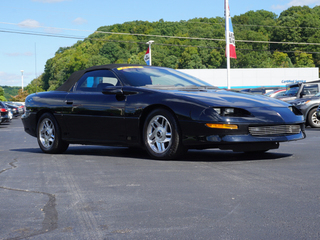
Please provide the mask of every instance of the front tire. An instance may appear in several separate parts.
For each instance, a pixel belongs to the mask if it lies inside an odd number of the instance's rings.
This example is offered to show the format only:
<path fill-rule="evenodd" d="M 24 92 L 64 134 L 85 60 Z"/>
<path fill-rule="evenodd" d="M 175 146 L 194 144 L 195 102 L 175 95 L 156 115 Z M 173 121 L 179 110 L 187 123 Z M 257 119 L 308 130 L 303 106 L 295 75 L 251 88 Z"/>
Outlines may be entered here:
<path fill-rule="evenodd" d="M 319 128 L 320 126 L 320 121 L 317 117 L 316 113 L 317 109 L 315 108 L 311 110 L 310 111 L 308 114 L 308 124 L 313 128 Z"/>
<path fill-rule="evenodd" d="M 143 133 L 143 137 L 144 145 L 147 151 L 152 158 L 159 159 L 174 159 L 179 157 L 185 152 L 185 148 L 182 144 L 181 137 L 181 132 L 177 122 L 173 115 L 168 111 L 164 109 L 156 109 L 149 114 L 144 124 Z"/>
<path fill-rule="evenodd" d="M 54 116 L 50 113 L 44 113 L 40 118 L 38 122 L 37 129 L 37 138 L 39 146 L 43 152 L 52 154 L 57 153 L 61 153 L 67 150 L 69 144 L 63 141 L 62 142 L 61 135 L 59 126 Z"/>

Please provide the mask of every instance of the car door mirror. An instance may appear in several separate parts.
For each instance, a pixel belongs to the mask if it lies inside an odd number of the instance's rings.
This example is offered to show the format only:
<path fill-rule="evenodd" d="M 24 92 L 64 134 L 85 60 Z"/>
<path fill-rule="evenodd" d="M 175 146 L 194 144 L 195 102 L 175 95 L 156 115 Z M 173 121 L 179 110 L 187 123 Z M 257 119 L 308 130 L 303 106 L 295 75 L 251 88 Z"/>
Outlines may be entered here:
<path fill-rule="evenodd" d="M 116 87 L 107 87 L 103 89 L 102 88 L 102 93 L 108 95 L 123 95 L 123 91 L 122 88 Z"/>

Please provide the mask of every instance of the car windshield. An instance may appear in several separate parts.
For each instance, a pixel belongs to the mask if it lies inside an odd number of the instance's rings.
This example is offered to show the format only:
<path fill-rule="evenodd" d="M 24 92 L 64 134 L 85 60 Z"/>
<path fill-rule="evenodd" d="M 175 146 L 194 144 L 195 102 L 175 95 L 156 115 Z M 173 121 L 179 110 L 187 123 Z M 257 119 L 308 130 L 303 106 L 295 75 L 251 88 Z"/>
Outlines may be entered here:
<path fill-rule="evenodd" d="M 270 91 L 264 94 L 265 96 L 269 96 L 275 93 L 277 90 L 273 90 L 275 91 Z"/>
<path fill-rule="evenodd" d="M 175 86 L 179 87 L 198 86 L 213 86 L 197 78 L 172 69 L 166 68 L 151 67 L 135 66 L 131 66 L 129 67 L 120 67 L 115 70 L 117 74 L 124 76 L 128 84 L 132 86 Z"/>
<path fill-rule="evenodd" d="M 286 92 L 285 91 L 285 95 L 287 95 L 291 96 L 296 95 L 299 89 L 298 85 L 297 87 L 288 88 Z"/>

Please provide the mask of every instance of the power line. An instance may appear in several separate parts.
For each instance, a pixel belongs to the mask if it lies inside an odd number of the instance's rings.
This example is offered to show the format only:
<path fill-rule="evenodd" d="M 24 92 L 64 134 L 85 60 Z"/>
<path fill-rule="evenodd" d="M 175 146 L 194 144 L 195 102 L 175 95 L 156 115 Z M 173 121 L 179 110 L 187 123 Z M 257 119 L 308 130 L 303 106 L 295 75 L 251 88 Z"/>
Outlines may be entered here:
<path fill-rule="evenodd" d="M 140 36 L 152 37 L 165 38 L 181 39 L 194 40 L 199 40 L 216 41 L 225 41 L 225 39 L 221 39 L 203 38 L 185 37 L 174 36 L 158 35 L 145 34 L 129 33 L 110 32 L 101 31 L 97 31 L 94 33 L 100 33 L 114 35 L 123 35 Z"/>
<path fill-rule="evenodd" d="M 71 31 L 88 32 L 95 32 L 91 30 L 72 29 L 64 28 L 52 27 L 42 26 L 38 26 L 34 28 L 41 28 L 51 30 L 60 30 Z M 28 25 L 21 23 L 14 23 L 4 22 L 0 22 L 0 24 L 13 25 L 21 27 L 28 27 Z"/>
<path fill-rule="evenodd" d="M 7 33 L 19 34 L 28 35 L 42 36 L 49 37 L 65 38 L 78 39 L 84 39 L 87 37 L 83 37 L 68 35 L 56 34 L 44 33 L 34 32 L 22 31 L 8 30 L 4 29 L 0 29 L 0 32 Z"/>
<path fill-rule="evenodd" d="M 298 29 L 311 29 L 320 30 L 320 28 L 318 27 L 310 27 L 290 26 L 285 26 L 267 25 L 263 25 L 245 24 L 232 24 L 235 26 L 254 27 L 259 27 L 278 28 L 284 28 L 293 29 L 291 28 Z M 96 32 L 98 31 L 90 30 L 75 29 L 63 28 L 55 27 L 41 26 L 37 26 L 37 28 L 41 28 L 51 30 L 59 30 L 70 31 L 89 32 Z M 225 24 L 223 22 L 219 23 L 207 22 L 197 22 L 187 21 L 182 23 L 189 24 L 203 24 L 216 25 L 220 25 L 224 27 Z M 4 22 L 0 22 L 0 24 L 13 25 L 21 27 L 28 27 L 28 26 L 22 23 L 16 23 Z M 181 23 L 181 22 L 182 21 L 178 22 Z"/>
<path fill-rule="evenodd" d="M 172 36 L 160 35 L 142 34 L 130 33 L 108 32 L 100 31 L 96 31 L 96 33 L 100 33 L 114 35 L 121 35 L 140 36 L 149 37 L 168 38 L 177 39 L 194 40 L 215 41 L 225 41 L 225 39 L 204 38 L 184 37 Z M 0 32 L 17 34 L 32 35 L 50 37 L 66 38 L 75 39 L 87 39 L 96 40 L 93 38 L 89 38 L 82 36 L 68 35 L 48 33 L 43 33 L 27 31 L 19 31 L 4 29 L 0 29 Z M 278 44 L 299 45 L 309 45 L 320 46 L 320 43 L 315 43 L 293 42 L 286 42 L 266 41 L 262 41 L 242 40 L 234 40 L 237 42 L 252 43 L 273 44 Z"/>
<path fill-rule="evenodd" d="M 238 26 L 253 27 L 261 27 L 276 28 L 284 28 L 293 29 L 291 28 L 298 29 L 313 29 L 320 30 L 320 28 L 314 27 L 302 27 L 298 26 L 300 27 L 288 26 L 279 26 L 263 25 L 254 25 L 238 24 L 234 24 L 232 25 Z"/>

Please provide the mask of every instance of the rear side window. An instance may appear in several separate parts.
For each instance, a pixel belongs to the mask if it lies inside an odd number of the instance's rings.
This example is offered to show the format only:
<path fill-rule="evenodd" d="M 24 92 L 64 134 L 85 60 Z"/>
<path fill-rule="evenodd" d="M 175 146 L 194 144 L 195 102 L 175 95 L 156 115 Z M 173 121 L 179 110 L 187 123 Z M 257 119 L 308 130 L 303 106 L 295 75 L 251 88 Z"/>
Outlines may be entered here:
<path fill-rule="evenodd" d="M 90 92 L 101 92 L 103 88 L 110 86 L 117 86 L 121 85 L 120 83 L 114 74 L 114 73 L 108 70 L 95 70 L 97 71 L 93 71 L 85 73 L 80 79 L 76 85 L 75 90 L 75 91 Z"/>
<path fill-rule="evenodd" d="M 314 95 L 318 93 L 319 92 L 318 87 L 318 85 L 316 84 L 312 85 L 308 85 L 304 86 L 302 93 L 305 95 Z"/>

